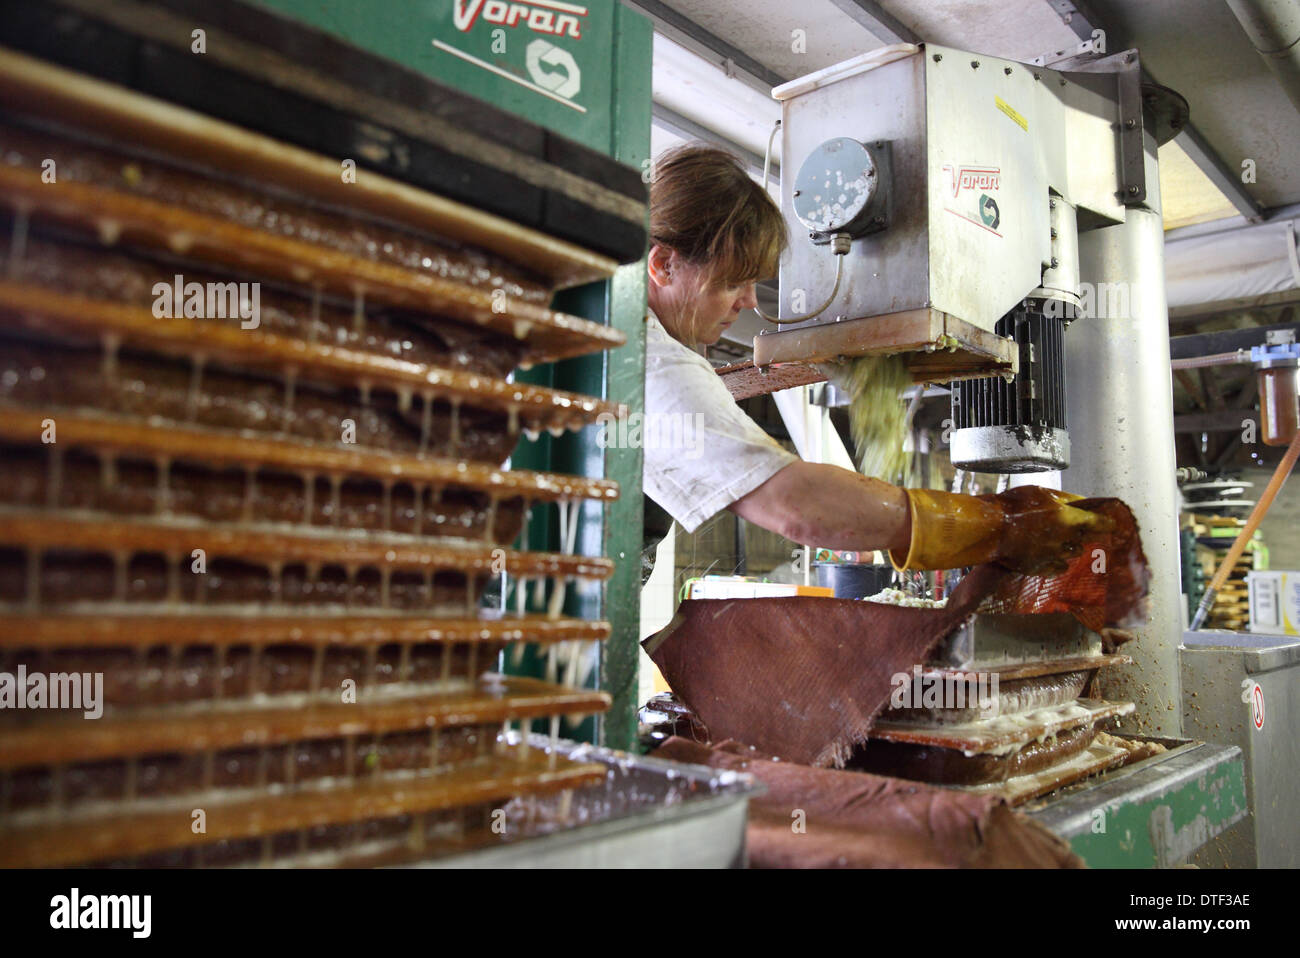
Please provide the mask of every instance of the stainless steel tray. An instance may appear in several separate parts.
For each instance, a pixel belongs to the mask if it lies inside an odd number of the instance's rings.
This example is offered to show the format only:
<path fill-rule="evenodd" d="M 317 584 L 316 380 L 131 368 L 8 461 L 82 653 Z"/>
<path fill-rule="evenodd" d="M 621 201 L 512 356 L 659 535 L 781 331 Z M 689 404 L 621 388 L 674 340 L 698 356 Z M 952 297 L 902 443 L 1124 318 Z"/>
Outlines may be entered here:
<path fill-rule="evenodd" d="M 515 808 L 500 843 L 481 850 L 415 863 L 404 867 L 461 868 L 560 868 L 615 867 L 624 868 L 745 867 L 747 860 L 745 837 L 749 799 L 763 793 L 764 787 L 746 774 L 640 756 L 560 739 L 554 744 L 558 753 L 574 760 L 605 764 L 609 770 L 604 783 L 572 791 L 570 799 L 558 795 L 537 798 Z M 549 749 L 553 743 L 547 736 L 531 735 L 528 742 L 533 748 Z M 520 733 L 511 731 L 505 740 L 518 744 Z"/>

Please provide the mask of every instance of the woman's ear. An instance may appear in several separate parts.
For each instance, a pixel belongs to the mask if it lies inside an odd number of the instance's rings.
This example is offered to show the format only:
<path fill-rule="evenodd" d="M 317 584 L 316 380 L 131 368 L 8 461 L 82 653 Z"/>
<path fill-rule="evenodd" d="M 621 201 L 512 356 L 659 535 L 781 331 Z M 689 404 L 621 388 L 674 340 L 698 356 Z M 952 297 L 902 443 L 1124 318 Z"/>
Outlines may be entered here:
<path fill-rule="evenodd" d="M 676 259 L 673 249 L 657 244 L 652 244 L 647 260 L 649 280 L 658 287 L 665 287 L 671 284 Z"/>

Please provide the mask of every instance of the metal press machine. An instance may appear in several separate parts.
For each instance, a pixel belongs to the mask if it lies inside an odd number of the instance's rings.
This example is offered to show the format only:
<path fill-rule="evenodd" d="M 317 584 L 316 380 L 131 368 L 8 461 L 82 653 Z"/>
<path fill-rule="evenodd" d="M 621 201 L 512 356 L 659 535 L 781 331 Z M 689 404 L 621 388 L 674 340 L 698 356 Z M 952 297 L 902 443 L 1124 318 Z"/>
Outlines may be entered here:
<path fill-rule="evenodd" d="M 874 353 L 902 354 L 916 382 L 951 384 L 951 458 L 956 468 L 1009 475 L 1012 482 L 1053 486 L 1086 496 L 1117 496 L 1134 509 L 1151 572 L 1148 619 L 1120 657 L 1098 658 L 1090 694 L 1133 705 L 1122 726 L 1126 735 L 1165 744 L 1167 752 L 1059 791 L 1078 777 L 1048 770 L 1027 806 L 1093 863 L 1179 863 L 1248 814 L 1239 749 L 1183 740 L 1183 705 L 1197 689 L 1180 687 L 1181 622 L 1174 450 L 1157 149 L 1187 122 L 1187 104 L 1176 92 L 1144 82 L 1137 50 L 1109 54 L 1086 48 L 1056 62 L 1024 63 L 932 45 L 881 48 L 781 86 L 783 153 L 782 207 L 796 232 L 780 280 L 781 325 L 754 339 L 754 364 L 777 382 L 800 381 L 799 368 Z M 1098 655 L 1095 635 L 1037 617 L 979 616 L 930 664 L 1043 672 Z M 1117 837 L 1139 835 L 1125 850 Z"/>

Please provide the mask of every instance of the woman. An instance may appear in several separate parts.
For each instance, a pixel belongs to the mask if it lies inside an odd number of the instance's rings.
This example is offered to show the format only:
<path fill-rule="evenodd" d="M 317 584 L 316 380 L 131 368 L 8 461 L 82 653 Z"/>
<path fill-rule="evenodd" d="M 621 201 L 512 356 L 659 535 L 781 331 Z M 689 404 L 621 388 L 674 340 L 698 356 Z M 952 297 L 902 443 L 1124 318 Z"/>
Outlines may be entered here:
<path fill-rule="evenodd" d="M 645 406 L 647 427 L 655 423 L 657 438 L 689 435 L 691 442 L 645 444 L 644 492 L 659 508 L 647 503 L 647 532 L 661 539 L 672 517 L 689 533 L 723 508 L 798 543 L 855 551 L 888 550 L 896 566 L 921 569 L 955 568 L 997 559 L 1021 569 L 1059 568 L 1061 557 L 1077 553 L 1087 532 L 1105 521 L 1064 504 L 1072 497 L 1035 487 L 1021 487 L 995 497 L 979 498 L 929 490 L 906 490 L 834 465 L 804 462 L 781 447 L 740 409 L 706 359 L 693 348 L 715 343 L 744 309 L 756 307 L 755 281 L 775 275 L 788 235 L 779 209 L 733 155 L 707 145 L 689 145 L 664 153 L 656 163 L 651 192 Z M 1021 521 L 1032 511 L 1034 522 Z"/>

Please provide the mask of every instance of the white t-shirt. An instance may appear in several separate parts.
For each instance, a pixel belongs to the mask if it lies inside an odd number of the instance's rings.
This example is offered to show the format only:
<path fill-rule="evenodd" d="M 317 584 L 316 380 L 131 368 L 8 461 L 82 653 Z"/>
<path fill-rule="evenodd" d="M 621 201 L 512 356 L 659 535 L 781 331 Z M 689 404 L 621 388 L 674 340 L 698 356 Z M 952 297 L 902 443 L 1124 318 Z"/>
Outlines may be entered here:
<path fill-rule="evenodd" d="M 704 521 L 762 485 L 777 472 L 799 459 L 769 436 L 738 406 L 708 360 L 670 336 L 652 311 L 647 318 L 643 488 L 645 493 L 662 507 L 688 532 L 694 532 Z"/>

